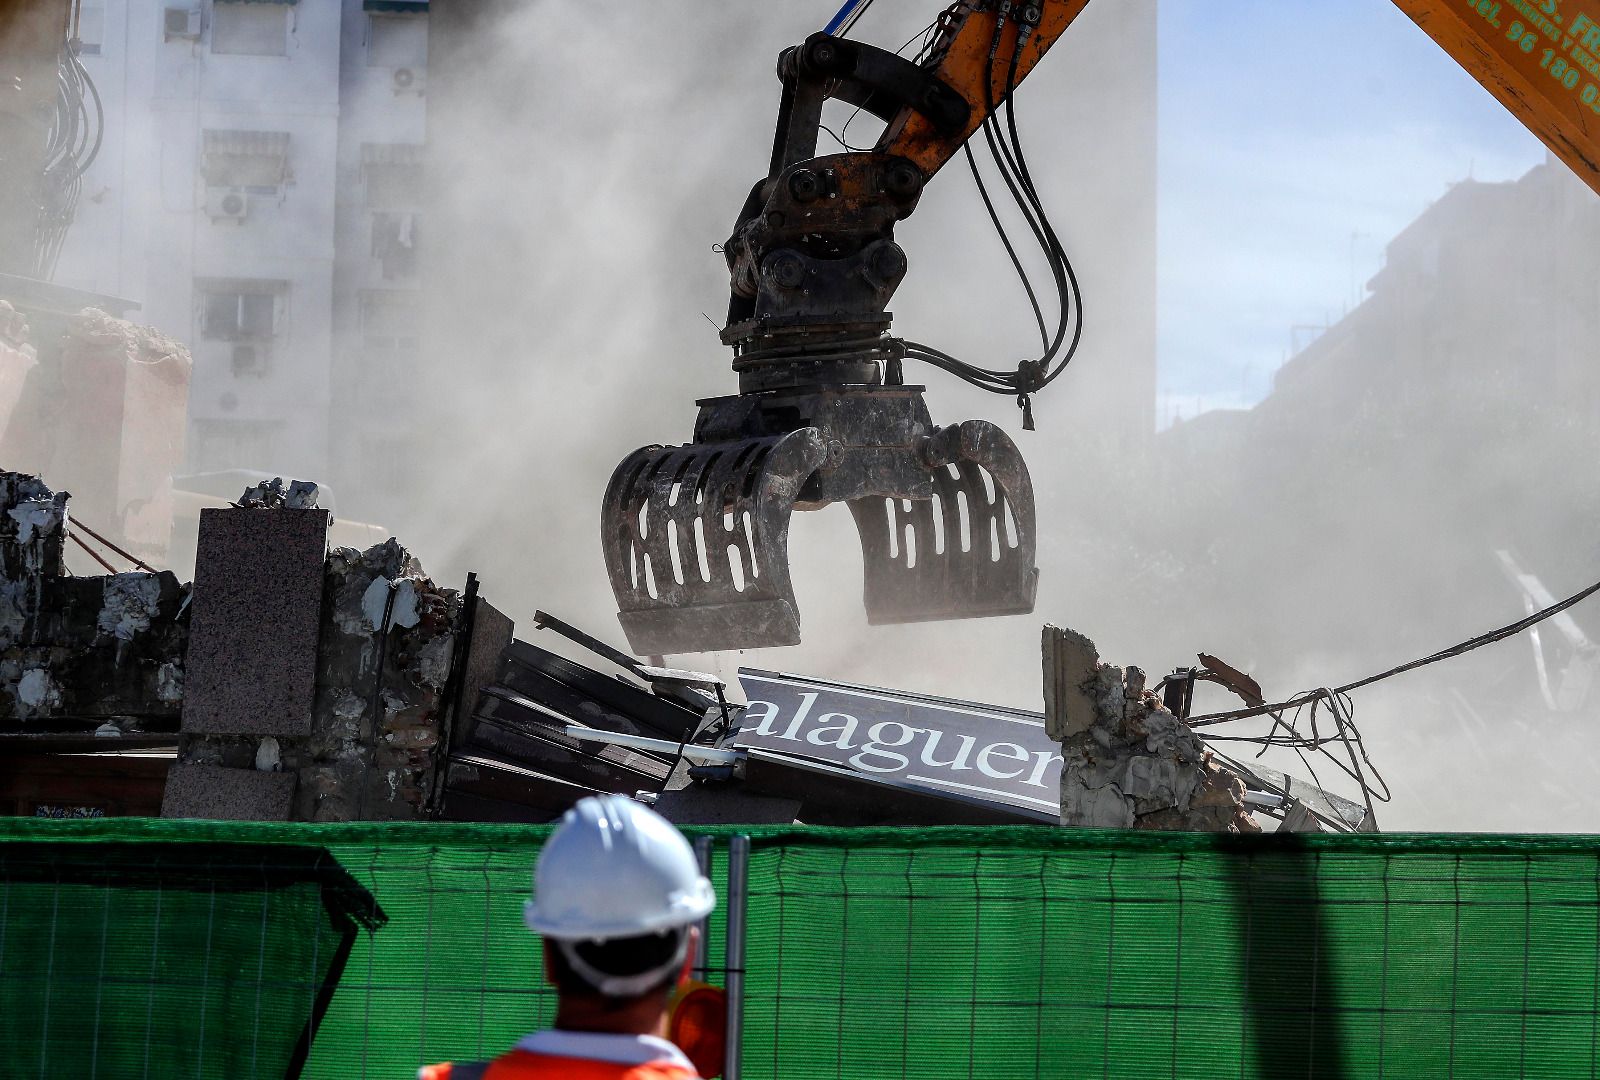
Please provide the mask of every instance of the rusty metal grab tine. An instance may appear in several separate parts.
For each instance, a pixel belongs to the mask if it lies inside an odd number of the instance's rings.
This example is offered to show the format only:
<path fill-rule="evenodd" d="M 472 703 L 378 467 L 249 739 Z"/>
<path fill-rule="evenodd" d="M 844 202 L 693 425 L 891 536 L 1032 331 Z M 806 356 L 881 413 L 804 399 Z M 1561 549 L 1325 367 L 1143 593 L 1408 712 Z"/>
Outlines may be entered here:
<path fill-rule="evenodd" d="M 932 435 L 924 453 L 933 473 L 934 498 L 907 511 L 893 500 L 871 497 L 849 502 L 863 544 L 864 600 L 870 624 L 880 624 L 1026 613 L 1033 609 L 1037 590 L 1036 527 L 1030 477 L 1019 452 L 1004 431 L 984 421 L 968 421 Z M 939 533 L 944 537 L 942 551 L 936 541 Z"/>
<path fill-rule="evenodd" d="M 619 606 L 619 617 L 634 653 L 645 655 L 779 646 L 799 643 L 799 621 L 788 570 L 787 545 L 789 519 L 804 482 L 826 459 L 826 448 L 815 429 L 806 428 L 767 438 L 643 448 L 626 458 L 614 473 L 602 508 L 602 535 L 610 578 Z"/>

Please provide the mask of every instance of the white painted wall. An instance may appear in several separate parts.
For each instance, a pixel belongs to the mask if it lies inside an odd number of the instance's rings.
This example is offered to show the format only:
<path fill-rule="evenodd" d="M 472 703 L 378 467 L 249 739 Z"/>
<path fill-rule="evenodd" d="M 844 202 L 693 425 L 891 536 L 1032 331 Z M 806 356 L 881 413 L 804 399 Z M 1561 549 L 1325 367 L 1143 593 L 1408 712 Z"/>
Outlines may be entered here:
<path fill-rule="evenodd" d="M 335 403 L 337 342 L 358 320 L 359 292 L 372 274 L 369 223 L 361 209 L 360 162 L 362 142 L 422 142 L 423 98 L 417 91 L 395 93 L 392 69 L 367 65 L 368 19 L 360 0 L 304 0 L 284 6 L 284 56 L 218 55 L 210 47 L 219 0 L 105 0 L 100 52 L 82 57 L 105 105 L 105 142 L 84 183 L 83 198 L 56 272 L 58 282 L 133 299 L 143 305 L 135 317 L 191 345 L 196 360 L 190 400 L 190 467 L 199 470 L 246 467 L 330 480 L 330 403 Z M 288 132 L 291 178 L 276 197 L 252 195 L 246 221 L 213 221 L 205 211 L 207 191 L 200 169 L 201 133 L 208 128 Z M 280 281 L 287 284 L 270 369 L 262 376 L 234 374 L 229 345 L 202 339 L 196 281 L 216 278 Z M 203 6 L 200 40 L 163 39 L 163 8 L 191 2 Z M 242 424 L 271 432 L 268 443 L 230 452 L 208 434 Z"/>

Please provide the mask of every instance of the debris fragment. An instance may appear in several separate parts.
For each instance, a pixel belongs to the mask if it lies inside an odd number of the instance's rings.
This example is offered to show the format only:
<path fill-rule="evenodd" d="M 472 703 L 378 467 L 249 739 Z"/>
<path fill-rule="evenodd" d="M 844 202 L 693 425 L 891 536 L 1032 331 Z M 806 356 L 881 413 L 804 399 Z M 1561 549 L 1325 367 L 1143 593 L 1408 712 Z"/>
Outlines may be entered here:
<path fill-rule="evenodd" d="M 1145 671 L 1101 663 L 1091 640 L 1074 632 L 1046 626 L 1044 637 L 1047 730 L 1061 739 L 1064 762 L 1061 785 L 1062 823 L 1067 826 L 1242 832 L 1259 832 L 1245 801 L 1246 785 L 1240 777 L 1214 762 L 1198 737 L 1147 688 Z"/>
<path fill-rule="evenodd" d="M 25 670 L 16 682 L 14 690 L 18 716 L 25 718 L 49 712 L 61 703 L 62 697 L 61 688 L 47 670 L 41 667 L 33 667 Z"/>
<path fill-rule="evenodd" d="M 161 583 L 155 575 L 147 573 L 126 573 L 106 577 L 102 605 L 97 622 L 99 632 L 122 641 L 131 641 L 138 634 L 149 629 L 159 615 L 161 595 Z"/>
<path fill-rule="evenodd" d="M 267 772 L 278 771 L 281 763 L 279 742 L 275 737 L 265 736 L 261 740 L 257 748 L 254 760 L 254 766 L 257 771 Z"/>
<path fill-rule="evenodd" d="M 317 509 L 320 495 L 319 485 L 314 482 L 295 480 L 286 485 L 281 477 L 275 477 L 247 488 L 238 501 L 237 506 L 253 508 Z"/>

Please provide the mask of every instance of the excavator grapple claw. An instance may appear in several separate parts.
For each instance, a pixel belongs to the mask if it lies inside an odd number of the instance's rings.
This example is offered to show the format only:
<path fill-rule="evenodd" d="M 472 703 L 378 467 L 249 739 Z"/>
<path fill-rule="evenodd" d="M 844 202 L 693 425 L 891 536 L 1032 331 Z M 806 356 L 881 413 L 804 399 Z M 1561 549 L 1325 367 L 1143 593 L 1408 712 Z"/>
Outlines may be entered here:
<path fill-rule="evenodd" d="M 602 531 L 604 551 L 622 625 L 635 654 L 651 655 L 798 644 L 801 634 L 787 566 L 788 523 L 801 485 L 826 458 L 826 450 L 815 429 L 807 428 L 776 437 L 639 449 L 614 471 L 605 496 Z"/>
<path fill-rule="evenodd" d="M 926 444 L 925 457 L 932 469 L 933 495 L 928 499 L 863 498 L 849 502 L 863 545 L 865 581 L 864 601 L 871 624 L 964 618 L 1032 612 L 1039 578 L 1035 564 L 1035 522 L 1031 483 L 1021 455 L 1004 431 L 985 421 L 969 421 L 938 431 Z"/>
<path fill-rule="evenodd" d="M 997 426 L 978 420 L 939 430 L 930 425 L 919 388 L 899 387 L 757 398 L 737 397 L 705 401 L 693 444 L 641 448 L 622 461 L 608 485 L 602 516 L 603 546 L 623 628 L 635 653 L 652 655 L 794 645 L 800 642 L 799 616 L 788 569 L 788 529 L 790 514 L 842 502 L 850 507 L 863 545 L 866 606 L 871 623 L 889 623 L 1031 612 L 1037 584 L 1033 499 L 1027 469 L 1011 440 Z"/>

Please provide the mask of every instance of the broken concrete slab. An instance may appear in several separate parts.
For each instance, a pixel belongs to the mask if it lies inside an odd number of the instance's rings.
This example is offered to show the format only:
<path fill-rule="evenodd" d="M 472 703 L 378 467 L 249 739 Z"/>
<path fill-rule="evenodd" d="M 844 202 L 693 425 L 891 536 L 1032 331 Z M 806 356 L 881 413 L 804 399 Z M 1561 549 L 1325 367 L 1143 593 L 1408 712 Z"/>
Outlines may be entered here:
<path fill-rule="evenodd" d="M 118 729 L 175 725 L 187 634 L 186 589 L 169 571 L 79 577 L 67 574 L 62 557 L 64 539 L 71 534 L 66 492 L 53 492 L 38 476 L 0 471 L 0 728 L 79 730 L 113 722 Z"/>
<path fill-rule="evenodd" d="M 204 764 L 180 763 L 173 764 L 168 772 L 161 812 L 163 818 L 190 818 L 218 820 L 288 821 L 297 779 L 294 773 L 257 771 Z"/>
<path fill-rule="evenodd" d="M 324 510 L 205 509 L 201 519 L 182 731 L 197 734 L 263 734 L 304 737 L 310 735 L 325 573 L 326 537 L 331 515 Z"/>
<path fill-rule="evenodd" d="M 1060 741 L 1089 730 L 1097 717 L 1097 705 L 1093 690 L 1099 663 L 1097 650 L 1092 640 L 1072 630 L 1045 624 L 1042 634 L 1042 651 L 1045 701 L 1046 733 L 1050 738 Z"/>

